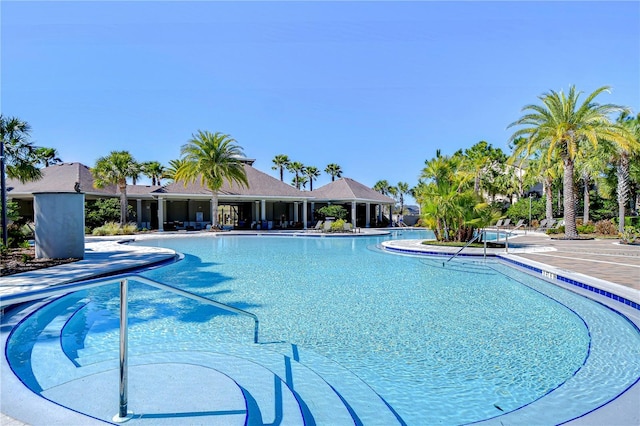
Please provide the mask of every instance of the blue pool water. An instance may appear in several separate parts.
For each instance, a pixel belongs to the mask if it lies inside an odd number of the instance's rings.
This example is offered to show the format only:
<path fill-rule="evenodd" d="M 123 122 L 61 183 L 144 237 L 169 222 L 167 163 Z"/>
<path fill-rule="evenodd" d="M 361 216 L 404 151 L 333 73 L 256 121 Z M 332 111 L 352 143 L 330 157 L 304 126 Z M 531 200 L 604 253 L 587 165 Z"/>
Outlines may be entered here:
<path fill-rule="evenodd" d="M 342 238 L 255 236 L 191 237 L 149 240 L 139 244 L 168 247 L 186 255 L 181 262 L 145 272 L 146 276 L 255 313 L 261 320 L 260 340 L 264 343 L 291 342 L 334 360 L 361 377 L 392 406 L 407 424 L 464 424 L 492 418 L 525 406 L 560 388 L 588 365 L 597 381 L 572 390 L 586 396 L 563 404 L 564 418 L 538 416 L 542 423 L 558 423 L 578 416 L 609 401 L 638 378 L 640 366 L 637 356 L 640 340 L 637 329 L 623 317 L 591 301 L 497 263 L 485 263 L 457 259 L 443 269 L 441 261 L 383 253 L 375 247 L 382 241 L 391 238 L 427 238 L 427 233 L 403 231 L 390 236 Z M 251 327 L 245 320 L 167 293 L 135 284 L 131 291 L 130 314 L 130 346 L 141 347 L 167 342 L 190 343 L 201 341 L 251 341 Z M 82 335 L 82 350 L 72 343 L 65 346 L 77 351 L 69 356 L 86 363 L 118 341 L 118 291 L 113 286 L 67 296 L 89 301 L 67 325 L 68 337 Z M 19 372 L 21 360 L 16 348 L 14 367 Z M 608 364 L 626 367 L 613 375 Z M 15 333 L 15 347 L 19 347 L 23 334 Z M 595 348 L 594 341 L 608 343 Z"/>

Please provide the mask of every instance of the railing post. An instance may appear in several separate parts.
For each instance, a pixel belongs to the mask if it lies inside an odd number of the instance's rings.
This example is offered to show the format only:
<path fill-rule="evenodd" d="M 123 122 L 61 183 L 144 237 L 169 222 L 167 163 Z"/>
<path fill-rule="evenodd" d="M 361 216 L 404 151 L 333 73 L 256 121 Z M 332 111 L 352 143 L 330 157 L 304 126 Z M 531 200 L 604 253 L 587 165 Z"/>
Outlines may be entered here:
<path fill-rule="evenodd" d="M 124 278 L 120 280 L 120 331 L 119 370 L 119 413 L 113 417 L 113 421 L 119 423 L 124 422 L 132 418 L 132 413 L 127 412 L 128 404 L 128 294 L 128 280 Z"/>
<path fill-rule="evenodd" d="M 484 251 L 483 256 L 484 260 L 486 260 L 487 248 L 486 230 L 487 229 L 483 229 L 483 241 Z"/>
<path fill-rule="evenodd" d="M 508 236 L 508 232 L 505 232 L 505 246 L 506 252 L 508 255 L 509 249 Z"/>

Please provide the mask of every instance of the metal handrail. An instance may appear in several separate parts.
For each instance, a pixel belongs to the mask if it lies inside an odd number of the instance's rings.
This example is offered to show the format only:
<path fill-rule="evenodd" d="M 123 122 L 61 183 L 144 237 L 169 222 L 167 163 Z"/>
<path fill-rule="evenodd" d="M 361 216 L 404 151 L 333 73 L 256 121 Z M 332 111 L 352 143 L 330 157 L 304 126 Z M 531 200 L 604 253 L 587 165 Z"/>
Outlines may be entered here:
<path fill-rule="evenodd" d="M 259 320 L 255 314 L 206 298 L 202 296 L 161 283 L 136 274 L 127 274 L 114 276 L 107 278 L 99 278 L 76 283 L 64 284 L 40 290 L 29 291 L 18 294 L 11 294 L 0 298 L 0 308 L 12 305 L 70 293 L 76 291 L 97 287 L 109 284 L 120 283 L 120 317 L 119 362 L 120 366 L 119 373 L 119 412 L 112 420 L 119 423 L 124 422 L 132 418 L 132 413 L 128 411 L 128 294 L 128 283 L 129 279 L 133 280 L 207 304 L 212 305 L 220 309 L 237 314 L 254 318 L 254 343 L 258 343 Z"/>
<path fill-rule="evenodd" d="M 157 281 L 152 280 L 137 274 L 126 274 L 113 276 L 106 278 L 98 278 L 75 283 L 71 283 L 58 285 L 49 288 L 18 293 L 0 296 L 0 308 L 15 304 L 27 302 L 53 296 L 63 295 L 73 291 L 77 291 L 117 283 L 124 279 L 130 279 L 192 299 L 207 304 L 212 305 L 223 310 L 245 316 L 251 317 L 255 321 L 254 336 L 254 343 L 258 343 L 258 336 L 259 320 L 255 314 L 207 298 Z"/>
<path fill-rule="evenodd" d="M 484 234 L 484 230 L 481 231 L 465 245 L 459 250 L 454 254 L 448 258 L 444 263 L 443 261 L 443 267 L 444 267 L 446 263 L 447 263 L 456 257 L 461 252 L 475 241 L 481 236 Z"/>

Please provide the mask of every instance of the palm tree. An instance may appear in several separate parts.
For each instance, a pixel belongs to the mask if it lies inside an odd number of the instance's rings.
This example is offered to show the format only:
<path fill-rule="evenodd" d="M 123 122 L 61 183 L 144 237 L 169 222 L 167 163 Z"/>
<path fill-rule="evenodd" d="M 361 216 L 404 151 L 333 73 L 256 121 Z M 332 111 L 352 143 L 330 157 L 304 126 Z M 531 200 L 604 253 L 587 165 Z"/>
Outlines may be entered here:
<path fill-rule="evenodd" d="M 608 116 L 625 108 L 610 104 L 601 105 L 593 101 L 597 96 L 610 88 L 605 86 L 597 89 L 588 96 L 582 104 L 577 105 L 581 92 L 576 92 L 575 86 L 571 86 L 567 96 L 562 92 L 551 91 L 540 96 L 543 105 L 527 105 L 521 110 L 527 112 L 520 118 L 508 126 L 525 126 L 511 135 L 511 141 L 523 136 L 528 140 L 518 148 L 530 156 L 539 151 L 549 164 L 555 157 L 561 159 L 564 173 L 563 182 L 565 233 L 566 238 L 577 238 L 575 197 L 574 192 L 574 166 L 576 158 L 581 151 L 597 147 L 599 142 L 606 141 L 625 149 L 630 147 L 630 138 L 621 126 L 610 121 Z M 516 152 L 517 156 L 523 152 Z"/>
<path fill-rule="evenodd" d="M 164 176 L 166 172 L 166 168 L 159 162 L 155 161 L 149 161 L 151 162 L 146 162 L 142 164 L 142 170 L 144 175 L 148 177 L 152 180 L 152 185 L 161 185 L 161 180 Z"/>
<path fill-rule="evenodd" d="M 178 169 L 175 175 L 175 180 L 184 180 L 186 186 L 189 182 L 193 182 L 199 179 L 202 185 L 206 186 L 212 193 L 211 213 L 212 229 L 217 226 L 218 193 L 226 179 L 230 185 L 236 183 L 241 186 L 248 186 L 248 182 L 241 158 L 244 156 L 242 149 L 230 135 L 218 132 L 214 133 L 199 130 L 181 149 L 181 155 L 184 162 Z"/>
<path fill-rule="evenodd" d="M 281 154 L 277 155 L 276 155 L 272 161 L 274 165 L 272 167 L 273 170 L 279 170 L 280 175 L 280 179 L 283 183 L 283 173 L 285 168 L 288 168 L 290 161 L 287 155 Z"/>
<path fill-rule="evenodd" d="M 163 179 L 167 179 L 172 181 L 176 181 L 175 176 L 177 172 L 178 169 L 185 163 L 185 159 L 172 159 L 174 160 L 169 160 L 169 164 L 164 173 L 162 177 Z"/>
<path fill-rule="evenodd" d="M 127 222 L 127 212 L 128 210 L 126 189 L 127 185 L 127 178 L 137 177 L 139 170 L 138 164 L 133 157 L 128 151 L 112 151 L 108 156 L 99 158 L 91 171 L 94 178 L 94 186 L 97 188 L 102 188 L 109 185 L 116 185 L 120 193 L 120 224 L 123 225 Z"/>
<path fill-rule="evenodd" d="M 35 165 L 36 162 L 33 155 L 34 149 L 30 142 L 27 141 L 31 127 L 25 122 L 15 117 L 6 117 L 0 114 L 0 191 L 1 195 L 0 206 L 2 210 L 2 242 L 6 247 L 8 240 L 8 227 L 6 189 L 6 176 L 17 179 L 24 183 L 25 182 L 39 179 L 42 175 L 40 170 Z"/>
<path fill-rule="evenodd" d="M 51 165 L 61 163 L 62 161 L 58 156 L 58 151 L 54 148 L 43 147 L 35 148 L 34 154 L 38 161 L 38 162 L 42 163 L 45 168 Z"/>
<path fill-rule="evenodd" d="M 8 177 L 20 180 L 22 182 L 32 181 L 40 179 L 42 175 L 40 169 L 36 167 L 37 161 L 35 154 L 35 149 L 28 139 L 31 128 L 28 123 L 15 117 L 6 117 L 0 114 L 0 138 L 2 151 L 0 155 L 4 161 L 5 172 Z"/>
<path fill-rule="evenodd" d="M 309 179 L 310 189 L 310 191 L 313 191 L 313 181 L 317 179 L 320 175 L 321 174 L 320 170 L 316 167 L 312 166 L 306 166 L 304 172 L 305 176 Z"/>
<path fill-rule="evenodd" d="M 379 192 L 383 195 L 389 195 L 389 192 L 390 186 L 387 180 L 378 180 L 372 189 L 378 192 Z"/>
<path fill-rule="evenodd" d="M 328 164 L 324 171 L 332 177 L 332 182 L 335 181 L 336 176 L 338 178 L 342 177 L 343 172 L 340 166 L 334 163 L 330 163 L 332 164 Z"/>
<path fill-rule="evenodd" d="M 304 175 L 299 175 L 301 176 L 295 177 L 292 180 L 292 185 L 299 189 L 304 189 L 309 181 L 308 177 Z"/>
<path fill-rule="evenodd" d="M 616 168 L 617 185 L 616 189 L 618 201 L 618 208 L 619 214 L 618 221 L 619 233 L 624 232 L 625 205 L 629 198 L 630 187 L 629 184 L 630 158 L 634 151 L 640 150 L 640 113 L 635 117 L 630 116 L 627 111 L 623 111 L 617 119 L 617 123 L 623 126 L 628 132 L 633 141 L 630 147 L 626 147 L 609 143 L 607 151 L 611 152 L 611 156 Z"/>
<path fill-rule="evenodd" d="M 400 218 L 402 219 L 404 212 L 404 195 L 406 195 L 410 193 L 408 183 L 404 182 L 399 182 L 396 187 L 396 192 L 398 196 L 400 204 Z"/>
<path fill-rule="evenodd" d="M 288 163 L 287 168 L 289 172 L 294 173 L 295 176 L 292 182 L 292 185 L 296 187 L 298 189 L 300 189 L 300 175 L 304 173 L 305 169 L 305 167 L 301 162 L 293 161 L 293 162 Z"/>

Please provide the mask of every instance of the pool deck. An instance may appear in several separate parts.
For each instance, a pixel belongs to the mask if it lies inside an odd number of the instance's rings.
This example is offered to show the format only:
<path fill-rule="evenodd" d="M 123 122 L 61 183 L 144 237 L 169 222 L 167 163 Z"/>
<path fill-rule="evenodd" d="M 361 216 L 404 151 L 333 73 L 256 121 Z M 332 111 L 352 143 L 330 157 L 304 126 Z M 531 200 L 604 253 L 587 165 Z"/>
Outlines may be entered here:
<path fill-rule="evenodd" d="M 508 257 L 530 265 L 540 265 L 551 270 L 565 272 L 584 281 L 620 295 L 640 304 L 640 245 L 621 245 L 618 240 L 581 240 L 573 241 L 552 239 L 543 234 L 532 232 L 518 232 L 516 237 L 509 239 Z M 85 247 L 85 259 L 77 262 L 0 278 L 0 297 L 12 294 L 41 289 L 47 287 L 159 264 L 176 259 L 177 254 L 171 250 L 157 247 L 130 246 L 118 242 L 134 239 L 130 237 L 87 237 Z M 389 244 L 396 247 L 410 250 L 443 254 L 454 253 L 460 249 L 450 247 L 428 246 L 414 240 L 398 240 Z M 626 413 L 635 413 L 629 424 L 640 424 L 640 411 L 634 401 L 640 393 L 640 387 L 637 383 L 632 392 L 627 392 L 628 403 L 620 402 L 627 406 Z M 608 415 L 606 407 L 571 423 L 583 425 L 605 423 Z M 267 231 L 259 232 L 232 232 L 218 233 L 220 237 L 227 235 L 267 235 L 320 236 L 312 231 L 306 234 L 302 232 L 277 233 Z M 184 237 L 186 233 L 156 233 L 135 236 L 135 240 L 147 240 L 163 237 Z M 19 421 L 0 413 L 0 424 L 16 426 L 25 425 Z M 362 229 L 360 234 L 347 234 L 361 236 L 379 234 L 382 230 Z M 477 248 L 466 248 L 464 254 L 482 255 L 485 250 Z M 487 249 L 488 255 L 505 254 L 505 249 Z M 196 237 L 211 236 L 210 232 L 194 232 L 186 235 Z M 640 316 L 636 310 L 633 320 L 637 324 Z"/>

